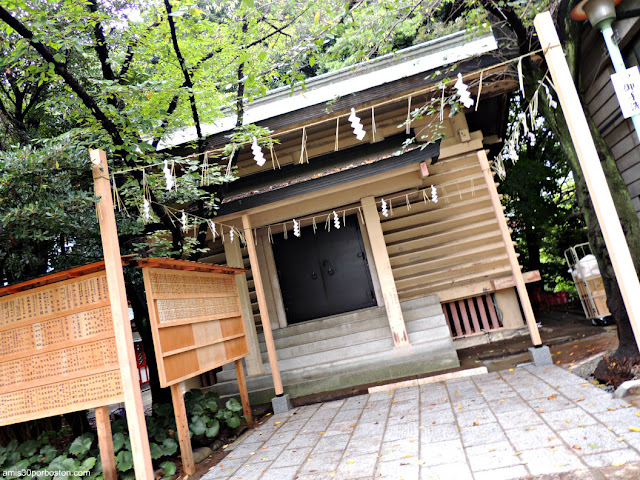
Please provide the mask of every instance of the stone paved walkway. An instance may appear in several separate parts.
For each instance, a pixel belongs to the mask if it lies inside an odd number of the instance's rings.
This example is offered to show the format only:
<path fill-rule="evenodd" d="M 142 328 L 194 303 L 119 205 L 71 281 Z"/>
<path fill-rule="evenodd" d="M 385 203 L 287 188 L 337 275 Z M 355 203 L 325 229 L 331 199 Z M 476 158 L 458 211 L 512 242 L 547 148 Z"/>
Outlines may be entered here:
<path fill-rule="evenodd" d="M 383 478 L 395 480 L 499 480 L 563 472 L 587 471 L 594 468 L 640 461 L 640 414 L 637 409 L 558 367 L 525 367 L 393 391 L 358 396 L 344 400 L 306 406 L 272 417 L 258 429 L 245 436 L 222 461 L 208 472 L 202 479 L 285 480 L 363 479 Z"/>

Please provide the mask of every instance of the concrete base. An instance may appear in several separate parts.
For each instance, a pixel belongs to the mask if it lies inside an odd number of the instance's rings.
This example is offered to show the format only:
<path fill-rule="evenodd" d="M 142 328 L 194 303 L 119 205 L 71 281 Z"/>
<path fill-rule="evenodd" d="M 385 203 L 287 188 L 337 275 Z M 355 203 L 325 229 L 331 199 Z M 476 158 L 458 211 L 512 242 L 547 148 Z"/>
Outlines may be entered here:
<path fill-rule="evenodd" d="M 280 396 L 273 397 L 271 401 L 274 413 L 275 414 L 287 413 L 292 408 L 291 405 L 289 394 L 284 394 Z"/>
<path fill-rule="evenodd" d="M 528 349 L 531 355 L 532 361 L 534 365 L 538 367 L 543 366 L 553 365 L 553 361 L 551 356 L 550 351 L 548 346 L 541 346 L 539 347 L 532 347 Z"/>

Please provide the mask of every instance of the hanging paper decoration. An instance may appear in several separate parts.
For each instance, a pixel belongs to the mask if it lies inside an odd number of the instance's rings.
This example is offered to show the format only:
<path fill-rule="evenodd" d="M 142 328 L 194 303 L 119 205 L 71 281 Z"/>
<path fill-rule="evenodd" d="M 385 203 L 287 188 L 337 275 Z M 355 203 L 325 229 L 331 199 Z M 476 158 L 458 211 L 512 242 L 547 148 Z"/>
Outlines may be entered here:
<path fill-rule="evenodd" d="M 229 236 L 231 244 L 232 243 L 234 242 L 234 238 L 235 236 L 234 234 L 235 230 L 232 226 L 229 232 Z"/>
<path fill-rule="evenodd" d="M 340 226 L 340 221 L 339 217 L 335 211 L 333 211 L 333 218 L 334 226 L 336 229 L 340 229 L 341 225 Z"/>
<path fill-rule="evenodd" d="M 541 82 L 541 85 L 544 87 L 546 94 L 549 106 L 554 109 L 558 108 L 557 107 L 557 103 L 553 98 L 547 85 L 546 84 Z"/>
<path fill-rule="evenodd" d="M 389 213 L 388 214 L 388 209 L 387 202 L 386 202 L 383 197 L 381 200 L 381 212 L 384 217 L 388 217 Z"/>
<path fill-rule="evenodd" d="M 145 223 L 149 222 L 150 218 L 150 203 L 147 198 L 144 198 L 143 203 L 143 219 Z"/>
<path fill-rule="evenodd" d="M 358 140 L 362 140 L 366 134 L 361 123 L 359 118 L 356 114 L 356 110 L 352 107 L 350 116 L 348 117 L 348 121 L 350 122 L 353 129 L 354 134 Z"/>
<path fill-rule="evenodd" d="M 300 228 L 299 223 L 296 219 L 293 219 L 293 230 L 294 236 L 299 237 L 301 236 L 300 232 Z"/>
<path fill-rule="evenodd" d="M 168 160 L 165 159 L 163 165 L 163 174 L 164 172 L 166 186 L 166 190 L 169 191 L 173 189 L 175 185 L 175 180 L 172 172 L 168 164 Z"/>
<path fill-rule="evenodd" d="M 466 84 L 463 82 L 462 75 L 458 72 L 458 79 L 454 87 L 457 91 L 457 92 L 460 97 L 460 102 L 467 108 L 471 107 L 474 103 L 474 101 L 471 97 L 471 95 Z"/>
<path fill-rule="evenodd" d="M 182 210 L 181 221 L 182 226 L 181 228 L 183 232 L 186 232 L 188 227 L 187 222 L 187 218 L 186 214 L 184 210 Z"/>
<path fill-rule="evenodd" d="M 266 160 L 259 145 L 258 145 L 256 137 L 253 137 L 253 141 L 251 147 L 252 152 L 254 157 L 254 159 L 258 165 L 259 166 L 263 166 L 266 162 Z"/>
<path fill-rule="evenodd" d="M 431 199 L 434 203 L 438 203 L 438 195 L 436 187 L 433 184 L 431 187 Z"/>
<path fill-rule="evenodd" d="M 213 239 L 214 241 L 217 235 L 216 226 L 216 225 L 213 221 L 209 219 L 207 222 L 211 231 Z"/>

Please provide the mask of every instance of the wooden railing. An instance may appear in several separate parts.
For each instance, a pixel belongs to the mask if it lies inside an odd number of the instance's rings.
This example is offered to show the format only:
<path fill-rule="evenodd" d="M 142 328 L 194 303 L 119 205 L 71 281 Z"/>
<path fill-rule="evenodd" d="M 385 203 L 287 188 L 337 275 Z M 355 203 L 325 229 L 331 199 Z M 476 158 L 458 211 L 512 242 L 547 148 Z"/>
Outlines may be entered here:
<path fill-rule="evenodd" d="M 457 338 L 480 333 L 501 328 L 502 324 L 495 307 L 493 296 L 489 294 L 484 295 L 442 304 L 443 311 L 453 338 Z"/>

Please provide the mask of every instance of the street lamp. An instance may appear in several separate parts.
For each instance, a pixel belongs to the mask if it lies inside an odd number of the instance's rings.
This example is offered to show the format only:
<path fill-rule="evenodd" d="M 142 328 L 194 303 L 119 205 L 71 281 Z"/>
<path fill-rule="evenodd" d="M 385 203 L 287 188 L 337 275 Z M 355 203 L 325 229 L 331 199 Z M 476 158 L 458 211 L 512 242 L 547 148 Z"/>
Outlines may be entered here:
<path fill-rule="evenodd" d="M 593 27 L 601 30 L 606 45 L 613 65 L 616 73 L 622 73 L 626 71 L 626 67 L 618 46 L 613 39 L 613 30 L 611 26 L 616 17 L 615 6 L 619 4 L 622 0 L 581 0 L 574 8 L 571 13 L 571 18 L 578 21 L 589 20 Z M 630 116 L 640 142 L 640 114 Z"/>

